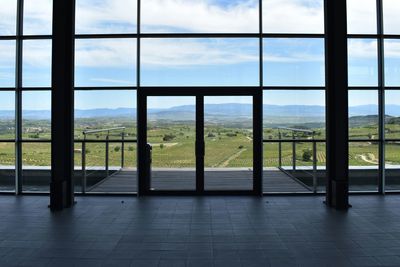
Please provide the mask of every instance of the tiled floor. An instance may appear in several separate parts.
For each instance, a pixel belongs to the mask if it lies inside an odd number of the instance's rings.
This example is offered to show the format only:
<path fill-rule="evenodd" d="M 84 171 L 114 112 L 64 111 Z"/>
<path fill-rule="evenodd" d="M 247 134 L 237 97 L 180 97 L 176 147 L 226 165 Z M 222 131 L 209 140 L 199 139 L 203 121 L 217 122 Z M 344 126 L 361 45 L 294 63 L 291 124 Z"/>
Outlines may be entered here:
<path fill-rule="evenodd" d="M 134 197 L 93 197 L 77 198 L 78 203 L 74 208 L 53 214 L 47 209 L 48 197 L 40 196 L 15 197 L 2 195 L 0 199 L 0 266 L 161 266 L 331 266 L 400 266 L 400 196 L 351 196 L 353 208 L 346 212 L 328 209 L 322 203 L 323 197 L 267 197 L 263 198 L 241 197 L 151 197 L 138 199 Z"/>

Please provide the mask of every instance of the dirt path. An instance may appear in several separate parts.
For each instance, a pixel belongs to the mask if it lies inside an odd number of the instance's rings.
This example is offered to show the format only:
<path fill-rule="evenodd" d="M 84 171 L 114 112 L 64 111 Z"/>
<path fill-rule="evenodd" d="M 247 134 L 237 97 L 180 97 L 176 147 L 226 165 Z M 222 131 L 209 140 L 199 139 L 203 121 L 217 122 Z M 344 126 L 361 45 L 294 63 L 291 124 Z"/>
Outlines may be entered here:
<path fill-rule="evenodd" d="M 359 155 L 358 155 L 361 159 L 362 160 L 368 163 L 376 165 L 377 164 L 378 164 L 377 160 L 375 159 L 369 159 L 366 155 L 362 154 L 361 154 Z"/>
<path fill-rule="evenodd" d="M 243 152 L 247 150 L 248 149 L 241 149 L 241 150 L 232 155 L 222 162 L 216 165 L 215 167 L 225 167 L 229 165 L 230 161 L 231 161 L 239 157 Z"/>

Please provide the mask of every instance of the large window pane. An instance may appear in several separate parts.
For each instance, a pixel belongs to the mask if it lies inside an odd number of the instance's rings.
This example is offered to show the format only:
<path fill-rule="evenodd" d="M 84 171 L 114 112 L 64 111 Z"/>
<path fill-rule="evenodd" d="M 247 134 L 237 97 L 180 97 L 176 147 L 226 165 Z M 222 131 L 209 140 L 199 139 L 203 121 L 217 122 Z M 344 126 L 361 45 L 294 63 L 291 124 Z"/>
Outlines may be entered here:
<path fill-rule="evenodd" d="M 13 191 L 15 190 L 15 144 L 12 142 L 4 142 L 0 143 L 0 192 L 4 192 Z"/>
<path fill-rule="evenodd" d="M 105 129 L 125 127 L 125 129 L 112 130 L 109 134 L 109 139 L 121 139 L 123 133 L 125 139 L 136 139 L 136 91 L 75 91 L 75 139 L 83 139 L 83 131 L 105 130 Z M 109 132 L 107 131 L 101 131 L 85 136 L 89 139 L 104 140 Z"/>
<path fill-rule="evenodd" d="M 24 192 L 48 192 L 49 188 L 51 172 L 51 143 L 22 143 L 22 165 L 23 171 L 22 175 L 23 181 L 23 188 L 22 188 Z"/>
<path fill-rule="evenodd" d="M 15 41 L 0 41 L 0 87 L 14 87 L 15 85 Z"/>
<path fill-rule="evenodd" d="M 258 21 L 259 13 L 258 0 L 233 0 L 229 1 L 223 0 L 183 0 L 179 1 L 173 0 L 147 0 L 141 2 L 141 9 L 142 23 L 141 21 L 142 32 L 148 32 L 191 33 L 195 32 L 212 33 L 216 32 L 223 33 L 230 33 L 234 32 L 238 33 L 255 32 L 259 31 Z"/>
<path fill-rule="evenodd" d="M 195 111 L 196 97 L 191 97 L 180 96 L 176 97 L 147 97 L 147 143 L 152 145 L 151 184 L 151 188 L 155 190 L 196 190 L 196 159 L 195 155 L 196 131 L 196 116 Z"/>
<path fill-rule="evenodd" d="M 377 34 L 377 11 L 376 9 L 377 5 L 377 0 L 347 0 L 347 20 L 348 24 L 347 32 L 350 34 Z"/>
<path fill-rule="evenodd" d="M 17 0 L 0 0 L 0 35 L 15 35 L 16 33 L 16 26 L 17 4 Z"/>
<path fill-rule="evenodd" d="M 137 0 L 76 0 L 76 34 L 95 34 L 118 33 L 136 33 L 137 29 L 136 25 L 137 7 Z"/>
<path fill-rule="evenodd" d="M 249 96 L 207 96 L 204 99 L 204 114 L 205 152 L 204 161 L 205 169 L 204 178 L 205 190 L 253 190 L 253 184 L 253 98 Z"/>
<path fill-rule="evenodd" d="M 280 91 L 268 90 L 264 90 L 263 103 L 264 101 L 263 113 L 264 139 L 270 140 L 279 139 L 311 139 L 309 138 L 321 139 L 325 139 L 325 95 L 324 91 L 317 91 L 311 90 L 307 91 L 299 90 L 284 90 Z M 293 133 L 291 129 L 298 129 L 299 131 Z"/>
<path fill-rule="evenodd" d="M 377 191 L 378 185 L 378 179 L 379 149 L 378 142 L 350 142 L 349 145 L 349 191 Z"/>
<path fill-rule="evenodd" d="M 23 87 L 51 87 L 51 61 L 52 49 L 51 40 L 27 40 L 23 42 Z"/>
<path fill-rule="evenodd" d="M 24 0 L 24 35 L 48 35 L 52 34 L 52 0 Z"/>
<path fill-rule="evenodd" d="M 349 91 L 349 139 L 379 139 L 378 130 L 378 123 L 379 119 L 378 114 L 378 91 L 363 91 L 358 90 L 354 91 Z"/>
<path fill-rule="evenodd" d="M 141 58 L 142 68 L 142 85 L 163 86 L 184 86 L 233 85 L 240 86 L 248 85 L 257 86 L 259 81 L 258 72 L 259 68 L 258 39 L 224 39 L 218 38 L 216 39 L 146 39 L 142 40 Z"/>
<path fill-rule="evenodd" d="M 324 39 L 276 39 L 268 38 L 264 40 L 264 70 L 263 74 L 264 78 L 264 84 L 268 86 L 325 86 Z"/>
<path fill-rule="evenodd" d="M 398 141 L 396 142 L 387 142 L 385 146 L 385 168 L 386 166 L 385 175 L 386 191 L 400 190 L 400 142 Z"/>
<path fill-rule="evenodd" d="M 75 55 L 75 86 L 136 86 L 136 39 L 83 39 L 81 40 L 76 40 Z"/>
<path fill-rule="evenodd" d="M 13 140 L 15 137 L 15 93 L 13 92 L 0 92 L 0 139 L 3 140 Z"/>
<path fill-rule="evenodd" d="M 320 167 L 317 171 L 318 164 L 325 162 L 325 147 L 318 142 L 314 143 L 311 141 L 325 139 L 325 95 L 324 91 L 282 90 L 264 90 L 263 103 L 263 132 L 264 138 L 267 142 L 264 143 L 264 169 L 263 173 L 264 181 L 264 192 L 313 192 L 315 180 L 315 186 L 323 186 L 324 168 Z M 286 142 L 279 142 L 280 138 Z M 290 140 L 294 142 L 287 142 Z"/>
<path fill-rule="evenodd" d="M 22 99 L 22 135 L 23 139 L 38 140 L 51 140 L 51 91 L 27 91 L 23 92 Z"/>
<path fill-rule="evenodd" d="M 268 33 L 324 33 L 324 1 L 322 0 L 263 0 L 263 32 Z"/>
<path fill-rule="evenodd" d="M 400 40 L 385 40 L 384 45 L 384 52 L 385 56 L 384 60 L 385 64 L 385 85 L 388 86 L 400 86 Z"/>
<path fill-rule="evenodd" d="M 349 39 L 348 46 L 348 72 L 349 76 L 348 79 L 349 86 L 378 86 L 378 71 L 377 48 L 377 40 L 361 39 Z"/>
<path fill-rule="evenodd" d="M 388 89 L 385 93 L 385 107 L 386 121 L 385 130 L 386 138 L 389 139 L 400 139 L 400 91 L 395 90 L 397 91 L 392 90 L 388 91 Z"/>
<path fill-rule="evenodd" d="M 383 9 L 384 15 L 383 13 L 384 21 L 384 33 L 387 34 L 400 34 L 400 22 L 399 18 L 400 8 L 400 1 L 396 0 L 383 0 Z"/>

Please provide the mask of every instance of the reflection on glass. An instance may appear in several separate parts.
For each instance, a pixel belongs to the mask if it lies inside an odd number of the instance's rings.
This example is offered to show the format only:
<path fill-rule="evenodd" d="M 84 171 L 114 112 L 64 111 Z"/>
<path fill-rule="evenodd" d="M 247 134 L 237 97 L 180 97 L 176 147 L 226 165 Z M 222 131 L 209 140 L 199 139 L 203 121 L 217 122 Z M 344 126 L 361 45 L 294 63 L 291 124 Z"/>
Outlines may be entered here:
<path fill-rule="evenodd" d="M 181 1 L 171 0 L 147 0 L 141 2 L 141 21 L 142 32 L 188 33 L 202 32 L 203 33 L 237 33 L 258 32 L 258 21 L 259 13 L 258 0 L 232 0 L 228 1 L 224 0 L 203 1 L 193 0 L 185 0 Z"/>
<path fill-rule="evenodd" d="M 24 91 L 22 97 L 22 139 L 39 140 L 51 140 L 51 91 Z"/>
<path fill-rule="evenodd" d="M 51 171 L 51 143 L 22 143 L 22 165 L 23 170 L 22 175 L 22 190 L 25 192 L 49 192 L 49 187 Z"/>
<path fill-rule="evenodd" d="M 361 39 L 349 39 L 348 44 L 348 82 L 349 86 L 378 86 L 378 75 L 377 44 L 377 40 Z"/>
<path fill-rule="evenodd" d="M 238 97 L 230 96 L 216 96 L 211 97 L 206 96 L 204 99 L 204 123 L 205 155 L 204 159 L 205 171 L 204 178 L 205 186 L 205 190 L 253 190 L 253 105 L 252 96 L 242 96 Z"/>
<path fill-rule="evenodd" d="M 288 0 L 284 1 L 280 0 L 263 0 L 263 31 L 266 33 L 317 33 L 321 34 L 324 33 L 324 0 Z"/>
<path fill-rule="evenodd" d="M 217 38 L 215 39 L 146 39 L 142 40 L 141 58 L 142 68 L 142 85 L 163 86 L 192 86 L 225 85 L 240 86 L 244 85 L 257 86 L 259 80 L 258 76 L 259 60 L 257 39 L 225 39 Z"/>
<path fill-rule="evenodd" d="M 324 39 L 278 39 L 266 38 L 264 41 L 264 68 L 263 72 L 264 80 L 264 84 L 270 86 L 325 86 Z"/>
<path fill-rule="evenodd" d="M 134 86 L 136 82 L 136 39 L 83 39 L 81 40 L 76 40 L 75 51 L 75 86 Z"/>
<path fill-rule="evenodd" d="M 385 40 L 384 45 L 384 51 L 385 59 L 384 57 L 385 67 L 385 85 L 388 86 L 400 86 L 400 40 Z"/>
<path fill-rule="evenodd" d="M 0 192 L 5 192 L 14 191 L 15 189 L 15 144 L 12 142 L 4 142 L 0 143 Z"/>
<path fill-rule="evenodd" d="M 110 139 L 121 139 L 123 134 L 124 139 L 136 139 L 136 91 L 75 91 L 75 120 L 74 124 L 75 128 L 75 139 L 84 139 L 83 132 L 86 131 L 100 131 L 86 136 L 87 139 L 94 139 L 98 140 L 105 139 L 108 134 Z M 109 132 L 103 130 L 113 128 L 118 128 Z"/>
<path fill-rule="evenodd" d="M 24 13 L 24 29 L 23 31 L 25 35 L 48 35 L 52 34 L 52 0 L 25 0 L 23 5 Z"/>
<path fill-rule="evenodd" d="M 15 41 L 0 41 L 0 87 L 14 87 L 15 85 Z"/>
<path fill-rule="evenodd" d="M 16 33 L 16 26 L 17 4 L 17 0 L 0 0 L 0 36 L 3 35 L 15 35 Z"/>
<path fill-rule="evenodd" d="M 51 61 L 52 49 L 51 40 L 25 40 L 23 43 L 23 87 L 51 87 Z"/>
<path fill-rule="evenodd" d="M 385 175 L 386 191 L 400 190 L 400 142 L 396 141 L 398 142 L 387 142 L 385 146 Z"/>
<path fill-rule="evenodd" d="M 15 94 L 14 92 L 10 92 L 6 91 L 8 92 L 0 92 L 0 139 L 3 140 L 11 140 L 15 139 Z"/>
<path fill-rule="evenodd" d="M 307 91 L 291 90 L 281 90 L 277 91 L 271 90 L 265 90 L 263 98 L 263 115 L 264 139 L 270 140 L 279 139 L 325 139 L 325 95 L 324 91 L 317 91 L 311 90 Z M 293 131 L 290 129 L 298 129 L 299 131 Z"/>
<path fill-rule="evenodd" d="M 347 32 L 350 34 L 377 34 L 377 9 L 376 11 L 377 4 L 377 0 L 347 0 Z"/>
<path fill-rule="evenodd" d="M 155 190 L 196 190 L 196 162 L 195 153 L 196 131 L 195 97 L 147 97 L 147 143 L 151 144 L 152 150 L 151 188 Z"/>
<path fill-rule="evenodd" d="M 379 155 L 379 149 L 378 142 L 350 142 L 349 145 L 349 191 L 377 191 L 378 185 L 378 177 Z"/>
<path fill-rule="evenodd" d="M 387 139 L 400 139 L 400 91 L 390 90 L 386 90 L 385 95 L 385 112 L 386 116 L 385 135 Z"/>
<path fill-rule="evenodd" d="M 384 0 L 382 1 L 383 5 L 383 9 L 384 27 L 384 33 L 387 34 L 400 34 L 400 21 L 398 16 L 400 13 L 400 1 L 396 0 Z"/>
<path fill-rule="evenodd" d="M 378 91 L 361 91 L 358 90 L 354 91 L 349 91 L 349 139 L 379 139 L 378 131 L 379 127 L 378 126 L 379 119 L 378 114 Z"/>
<path fill-rule="evenodd" d="M 76 34 L 93 34 L 136 33 L 137 29 L 136 25 L 137 7 L 137 0 L 76 0 L 76 23 Z"/>

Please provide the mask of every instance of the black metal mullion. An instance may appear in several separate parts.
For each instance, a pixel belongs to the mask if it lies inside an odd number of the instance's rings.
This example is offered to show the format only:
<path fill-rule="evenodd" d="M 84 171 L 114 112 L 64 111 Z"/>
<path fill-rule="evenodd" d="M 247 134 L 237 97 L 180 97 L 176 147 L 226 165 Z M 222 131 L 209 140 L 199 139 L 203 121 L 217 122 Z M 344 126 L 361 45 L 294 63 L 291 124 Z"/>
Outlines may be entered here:
<path fill-rule="evenodd" d="M 196 96 L 196 130 L 195 128 L 196 134 L 195 148 L 196 168 L 196 191 L 199 195 L 204 193 L 204 167 L 205 151 L 204 128 L 204 96 Z"/>
<path fill-rule="evenodd" d="M 137 35 L 136 58 L 136 77 L 137 99 L 137 175 L 138 179 L 137 180 L 138 196 L 144 195 L 150 191 L 150 187 L 151 183 L 149 170 L 145 167 L 147 166 L 146 161 L 147 132 L 147 97 L 143 93 L 141 86 L 141 39 L 140 35 L 141 29 L 141 0 L 137 0 Z"/>
<path fill-rule="evenodd" d="M 384 50 L 384 46 L 383 31 L 384 33 L 383 24 L 383 4 L 382 0 L 376 0 L 377 10 L 377 32 L 379 37 L 378 40 L 378 85 L 379 89 L 378 93 L 379 111 L 379 165 L 379 169 L 378 190 L 380 194 L 385 194 L 385 90 L 384 85 L 385 87 Z"/>
<path fill-rule="evenodd" d="M 22 91 L 23 83 L 22 79 L 23 49 L 23 42 L 22 38 L 23 34 L 23 14 L 24 0 L 17 0 L 17 19 L 16 26 L 17 24 L 16 35 L 16 56 L 15 79 L 15 87 L 16 91 L 15 96 L 15 193 L 18 195 L 22 193 L 22 177 L 23 179 L 22 170 L 22 108 Z"/>
<path fill-rule="evenodd" d="M 263 63 L 264 58 L 263 55 L 263 44 L 264 40 L 263 29 L 263 0 L 259 0 L 259 88 L 257 94 L 253 96 L 253 190 L 256 195 L 262 196 L 263 192 L 263 141 L 263 91 L 264 86 L 263 71 Z"/>

